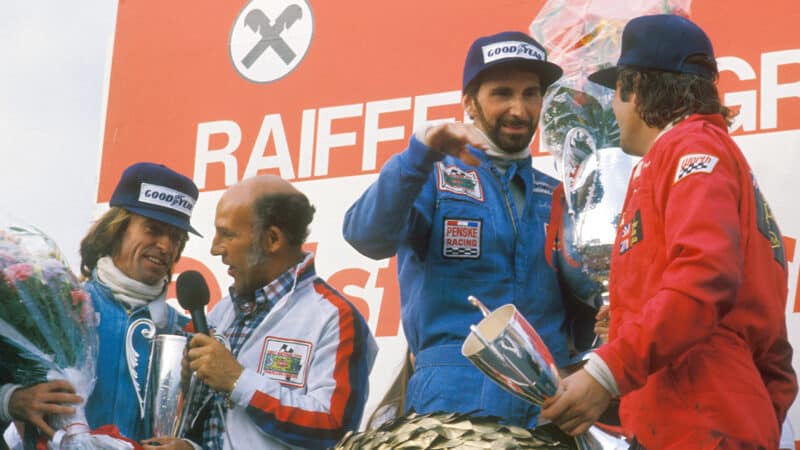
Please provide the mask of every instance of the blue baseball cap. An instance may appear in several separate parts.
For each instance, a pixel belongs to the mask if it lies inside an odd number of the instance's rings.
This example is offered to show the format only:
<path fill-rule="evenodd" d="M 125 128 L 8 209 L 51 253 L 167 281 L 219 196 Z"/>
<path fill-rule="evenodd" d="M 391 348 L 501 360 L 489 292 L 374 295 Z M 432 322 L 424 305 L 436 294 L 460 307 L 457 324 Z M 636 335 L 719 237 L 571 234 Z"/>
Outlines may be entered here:
<path fill-rule="evenodd" d="M 198 198 L 198 189 L 191 179 L 170 169 L 163 165 L 145 162 L 131 165 L 124 171 L 110 199 L 110 206 L 122 207 L 130 212 L 152 219 L 169 224 L 202 237 L 190 224 L 191 213 Z"/>
<path fill-rule="evenodd" d="M 712 79 L 716 77 L 717 72 L 705 66 L 686 62 L 687 58 L 694 55 L 704 55 L 715 61 L 711 41 L 701 28 L 686 18 L 675 15 L 664 14 L 637 17 L 627 23 L 622 34 L 621 53 L 616 66 L 605 68 L 589 75 L 589 80 L 615 90 L 618 67 L 624 66 L 641 69 L 693 74 Z"/>
<path fill-rule="evenodd" d="M 520 64 L 528 67 L 539 76 L 543 90 L 562 76 L 563 70 L 557 65 L 547 61 L 547 53 L 544 47 L 525 33 L 514 31 L 509 31 L 487 36 L 481 37 L 474 41 L 468 51 L 464 67 L 463 75 L 462 92 L 465 92 L 469 84 L 482 72 L 497 65 L 511 63 Z"/>

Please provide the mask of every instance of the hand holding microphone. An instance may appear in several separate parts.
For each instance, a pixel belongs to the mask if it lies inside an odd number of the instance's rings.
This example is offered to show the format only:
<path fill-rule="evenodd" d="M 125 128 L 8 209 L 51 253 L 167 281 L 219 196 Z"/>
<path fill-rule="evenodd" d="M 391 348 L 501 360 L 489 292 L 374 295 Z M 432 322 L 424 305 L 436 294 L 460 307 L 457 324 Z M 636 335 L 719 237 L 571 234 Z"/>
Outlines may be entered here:
<path fill-rule="evenodd" d="M 204 309 L 210 298 L 209 289 L 202 275 L 196 271 L 187 271 L 180 274 L 176 282 L 177 297 L 181 306 L 190 311 L 194 329 L 197 333 L 190 342 L 188 356 L 189 366 L 194 372 L 196 377 L 213 389 L 220 392 L 231 392 L 236 381 L 244 369 L 236 360 L 232 353 L 219 342 L 210 335 Z"/>
<path fill-rule="evenodd" d="M 230 351 L 221 343 L 212 337 L 198 334 L 191 340 L 188 355 L 190 367 L 198 378 L 215 391 L 229 393 L 233 390 L 235 384 L 244 369 L 238 362 Z"/>

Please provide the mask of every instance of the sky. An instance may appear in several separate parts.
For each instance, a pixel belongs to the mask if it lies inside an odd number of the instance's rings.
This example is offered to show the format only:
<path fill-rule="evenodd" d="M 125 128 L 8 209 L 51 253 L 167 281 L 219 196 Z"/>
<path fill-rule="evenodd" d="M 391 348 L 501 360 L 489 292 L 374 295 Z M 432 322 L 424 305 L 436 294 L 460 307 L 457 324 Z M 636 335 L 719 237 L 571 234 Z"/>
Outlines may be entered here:
<path fill-rule="evenodd" d="M 82 0 L 78 2 L 14 0 L 4 0 L 0 11 L 0 171 L 0 224 L 12 220 L 37 226 L 55 240 L 76 273 L 79 264 L 78 249 L 79 241 L 91 223 L 97 183 L 104 111 L 107 65 L 110 60 L 117 5 L 114 0 Z"/>

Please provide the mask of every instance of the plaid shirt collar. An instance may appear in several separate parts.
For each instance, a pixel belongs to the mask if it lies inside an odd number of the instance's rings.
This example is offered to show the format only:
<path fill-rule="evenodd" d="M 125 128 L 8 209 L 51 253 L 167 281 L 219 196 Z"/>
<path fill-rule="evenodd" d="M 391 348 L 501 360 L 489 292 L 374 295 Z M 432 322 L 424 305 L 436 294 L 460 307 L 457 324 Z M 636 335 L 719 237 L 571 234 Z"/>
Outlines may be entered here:
<path fill-rule="evenodd" d="M 232 287 L 229 288 L 230 297 L 235 308 L 237 316 L 248 315 L 265 308 L 269 310 L 282 298 L 291 292 L 297 283 L 315 274 L 314 262 L 312 253 L 305 253 L 302 261 L 288 269 L 267 285 L 256 290 L 253 301 L 243 296 L 236 294 Z"/>

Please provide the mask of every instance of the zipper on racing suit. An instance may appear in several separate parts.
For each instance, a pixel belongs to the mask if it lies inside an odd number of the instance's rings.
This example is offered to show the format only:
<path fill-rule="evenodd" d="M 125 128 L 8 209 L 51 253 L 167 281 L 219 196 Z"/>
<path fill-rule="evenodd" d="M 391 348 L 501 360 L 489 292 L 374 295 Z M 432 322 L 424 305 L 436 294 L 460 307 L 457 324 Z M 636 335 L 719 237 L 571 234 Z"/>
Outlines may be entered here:
<path fill-rule="evenodd" d="M 504 175 L 493 164 L 489 164 L 490 170 L 495 177 L 496 181 L 500 184 L 501 189 L 508 214 L 511 220 L 512 227 L 514 231 L 515 241 L 518 236 L 518 229 L 515 216 L 514 211 L 510 202 L 511 193 L 507 183 L 503 183 Z M 512 170 L 510 168 L 506 170 Z"/>

